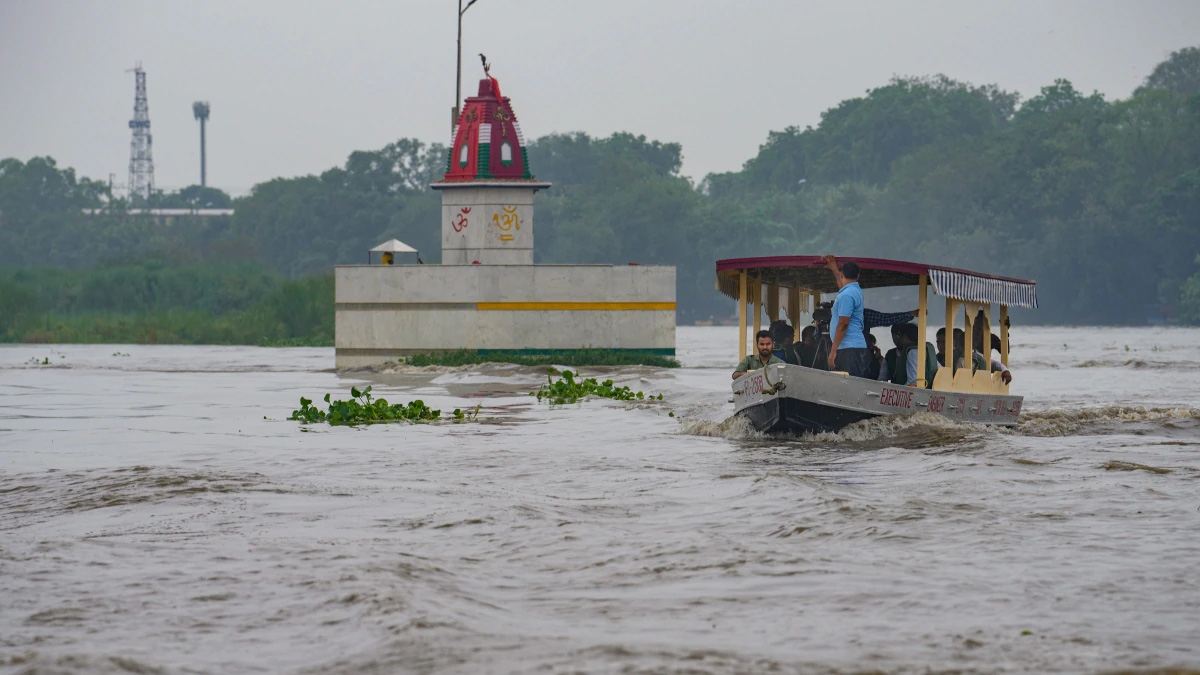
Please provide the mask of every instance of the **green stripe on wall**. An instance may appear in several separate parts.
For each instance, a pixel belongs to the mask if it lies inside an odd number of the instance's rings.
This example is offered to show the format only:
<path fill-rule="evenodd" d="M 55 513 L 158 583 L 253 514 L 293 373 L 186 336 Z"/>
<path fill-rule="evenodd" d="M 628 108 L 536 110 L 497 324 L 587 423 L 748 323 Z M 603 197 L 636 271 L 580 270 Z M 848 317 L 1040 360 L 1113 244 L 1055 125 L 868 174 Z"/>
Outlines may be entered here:
<path fill-rule="evenodd" d="M 481 355 L 485 355 L 497 353 L 508 353 L 522 355 L 566 355 L 586 351 L 602 351 L 622 353 L 648 354 L 662 356 L 674 356 L 676 351 L 674 348 L 620 348 L 591 347 L 579 349 L 489 349 L 469 350 Z"/>
<path fill-rule="evenodd" d="M 593 347 L 577 349 L 489 349 L 471 350 L 449 349 L 400 349 L 378 348 L 350 348 L 340 347 L 336 349 L 336 354 L 346 356 L 411 356 L 416 354 L 449 353 L 464 351 L 476 353 L 480 355 L 499 354 L 538 355 L 568 355 L 580 352 L 605 351 L 621 353 L 646 354 L 661 356 L 674 356 L 677 351 L 673 348 L 615 348 Z"/>

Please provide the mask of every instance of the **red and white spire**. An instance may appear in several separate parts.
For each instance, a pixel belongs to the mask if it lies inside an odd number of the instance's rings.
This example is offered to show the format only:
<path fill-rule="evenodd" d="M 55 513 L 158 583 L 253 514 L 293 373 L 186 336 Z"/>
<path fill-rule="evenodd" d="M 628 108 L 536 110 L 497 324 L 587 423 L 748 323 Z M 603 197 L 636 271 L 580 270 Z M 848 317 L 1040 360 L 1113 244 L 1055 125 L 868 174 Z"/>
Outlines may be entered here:
<path fill-rule="evenodd" d="M 534 181 L 529 167 L 524 138 L 509 99 L 501 95 L 498 80 L 490 75 L 485 61 L 485 78 L 479 81 L 478 95 L 466 99 L 456 127 L 443 183 L 487 181 Z"/>

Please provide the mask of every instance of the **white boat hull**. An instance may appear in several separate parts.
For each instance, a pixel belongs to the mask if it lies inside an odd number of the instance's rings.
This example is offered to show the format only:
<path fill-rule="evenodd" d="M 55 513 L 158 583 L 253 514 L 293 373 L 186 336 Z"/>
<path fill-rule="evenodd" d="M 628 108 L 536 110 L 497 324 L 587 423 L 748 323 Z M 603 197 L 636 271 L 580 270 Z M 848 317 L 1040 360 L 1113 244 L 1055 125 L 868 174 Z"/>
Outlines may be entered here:
<path fill-rule="evenodd" d="M 788 364 L 773 364 L 764 369 L 749 372 L 733 382 L 735 414 L 747 417 L 760 432 L 815 432 L 836 431 L 851 423 L 877 416 L 918 412 L 935 413 L 957 421 L 1004 426 L 1017 425 L 1024 397 L 1005 394 L 940 391 L 903 386 Z"/>

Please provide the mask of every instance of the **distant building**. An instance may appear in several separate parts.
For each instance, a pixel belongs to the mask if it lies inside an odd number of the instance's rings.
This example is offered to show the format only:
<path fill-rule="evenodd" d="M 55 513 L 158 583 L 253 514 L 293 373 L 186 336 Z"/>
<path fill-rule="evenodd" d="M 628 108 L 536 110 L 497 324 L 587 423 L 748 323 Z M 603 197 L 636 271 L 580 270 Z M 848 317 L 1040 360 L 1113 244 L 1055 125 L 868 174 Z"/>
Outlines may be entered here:
<path fill-rule="evenodd" d="M 148 216 L 154 219 L 160 225 L 172 225 L 181 220 L 202 219 L 221 217 L 231 217 L 234 213 L 234 209 L 197 209 L 175 208 L 145 209 L 138 208 L 121 211 L 115 211 L 111 209 L 99 208 L 87 208 L 82 210 L 85 215 L 94 216 L 102 216 L 114 213 L 121 213 L 131 216 Z"/>

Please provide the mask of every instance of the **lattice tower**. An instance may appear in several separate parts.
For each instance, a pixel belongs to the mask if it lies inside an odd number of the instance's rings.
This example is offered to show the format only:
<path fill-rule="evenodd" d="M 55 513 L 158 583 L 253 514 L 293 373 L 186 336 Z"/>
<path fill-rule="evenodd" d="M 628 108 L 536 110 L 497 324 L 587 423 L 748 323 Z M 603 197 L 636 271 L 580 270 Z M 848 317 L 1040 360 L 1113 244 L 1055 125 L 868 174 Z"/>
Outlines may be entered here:
<path fill-rule="evenodd" d="M 128 185 L 130 199 L 136 198 L 149 199 L 154 187 L 152 145 L 146 88 L 146 76 L 139 62 L 132 71 L 135 75 L 135 94 L 134 115 L 129 124 L 131 131 L 131 142 Z"/>

